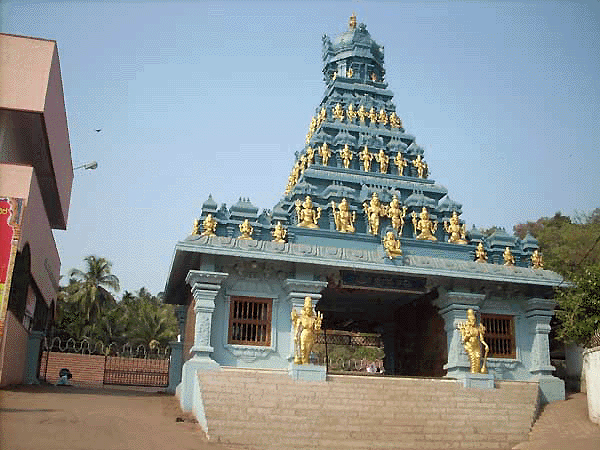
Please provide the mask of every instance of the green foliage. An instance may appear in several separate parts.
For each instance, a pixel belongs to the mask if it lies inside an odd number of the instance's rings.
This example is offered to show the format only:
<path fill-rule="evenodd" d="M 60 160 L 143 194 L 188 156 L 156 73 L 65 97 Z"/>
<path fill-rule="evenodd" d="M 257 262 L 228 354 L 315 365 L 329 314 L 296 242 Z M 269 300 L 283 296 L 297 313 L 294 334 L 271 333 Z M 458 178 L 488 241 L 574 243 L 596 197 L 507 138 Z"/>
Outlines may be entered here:
<path fill-rule="evenodd" d="M 119 279 L 111 273 L 111 264 L 103 258 L 90 256 L 85 259 L 87 267 L 86 272 L 75 269 L 70 271 L 69 284 L 59 292 L 58 313 L 55 325 L 55 334 L 64 338 L 71 337 L 78 341 L 86 337 L 102 342 L 106 345 L 113 343 L 120 345 L 127 343 L 134 345 L 144 344 L 149 349 L 151 342 L 165 346 L 176 337 L 178 329 L 173 306 L 164 304 L 159 296 L 155 296 L 143 287 L 135 294 L 125 291 L 121 301 L 117 303 L 112 292 L 119 290 Z"/>
<path fill-rule="evenodd" d="M 588 346 L 596 330 L 600 329 L 600 265 L 597 264 L 586 268 L 581 273 L 574 276 L 572 281 L 575 286 L 565 289 L 557 290 L 556 296 L 559 306 L 556 312 L 557 316 L 561 323 L 556 337 L 565 342 L 572 342 L 582 346 Z"/>

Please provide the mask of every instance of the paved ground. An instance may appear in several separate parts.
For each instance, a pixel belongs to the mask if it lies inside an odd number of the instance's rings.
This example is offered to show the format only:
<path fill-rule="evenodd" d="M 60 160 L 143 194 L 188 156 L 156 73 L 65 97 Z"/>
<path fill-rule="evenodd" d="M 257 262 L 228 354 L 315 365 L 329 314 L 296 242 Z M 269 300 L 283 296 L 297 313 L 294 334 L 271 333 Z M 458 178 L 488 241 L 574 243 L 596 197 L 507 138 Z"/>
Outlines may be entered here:
<path fill-rule="evenodd" d="M 207 442 L 198 425 L 192 421 L 190 416 L 182 414 L 175 397 L 163 393 L 138 391 L 127 389 L 40 386 L 21 386 L 10 389 L 0 390 L 0 450 L 139 450 L 228 450 L 225 446 Z M 567 401 L 553 403 L 546 406 L 530 435 L 529 441 L 518 445 L 513 449 L 526 450 L 600 450 L 600 426 L 588 421 L 586 394 L 571 394 Z"/>

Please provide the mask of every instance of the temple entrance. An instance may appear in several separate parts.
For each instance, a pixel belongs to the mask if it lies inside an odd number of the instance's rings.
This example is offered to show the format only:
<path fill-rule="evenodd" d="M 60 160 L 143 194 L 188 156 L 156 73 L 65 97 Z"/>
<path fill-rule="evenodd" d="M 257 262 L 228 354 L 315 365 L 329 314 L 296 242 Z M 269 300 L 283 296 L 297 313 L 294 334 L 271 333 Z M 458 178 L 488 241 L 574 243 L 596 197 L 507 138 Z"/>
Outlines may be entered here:
<path fill-rule="evenodd" d="M 378 275 L 371 276 L 372 285 L 364 285 L 355 273 L 352 278 L 332 283 L 324 290 L 316 309 L 324 314 L 322 327 L 327 335 L 369 336 L 382 343 L 383 370 L 386 375 L 440 377 L 446 375 L 443 366 L 447 360 L 446 336 L 443 319 L 431 303 L 437 296 L 437 291 L 426 291 L 424 282 L 417 280 L 400 280 L 404 287 L 390 286 L 383 288 Z"/>

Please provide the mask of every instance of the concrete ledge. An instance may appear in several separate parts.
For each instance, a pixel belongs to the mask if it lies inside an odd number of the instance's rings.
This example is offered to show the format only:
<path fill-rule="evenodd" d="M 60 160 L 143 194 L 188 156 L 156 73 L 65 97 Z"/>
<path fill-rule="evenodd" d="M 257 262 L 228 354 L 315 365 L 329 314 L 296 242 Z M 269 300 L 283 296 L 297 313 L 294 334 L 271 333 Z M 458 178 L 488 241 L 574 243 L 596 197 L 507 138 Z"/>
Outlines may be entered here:
<path fill-rule="evenodd" d="M 463 381 L 463 386 L 468 389 L 474 388 L 477 389 L 495 389 L 495 380 L 493 374 L 477 374 L 469 373 L 464 376 Z"/>
<path fill-rule="evenodd" d="M 310 364 L 300 365 L 292 364 L 289 370 L 289 374 L 292 378 L 297 381 L 303 381 L 322 382 L 326 381 L 326 367 Z"/>

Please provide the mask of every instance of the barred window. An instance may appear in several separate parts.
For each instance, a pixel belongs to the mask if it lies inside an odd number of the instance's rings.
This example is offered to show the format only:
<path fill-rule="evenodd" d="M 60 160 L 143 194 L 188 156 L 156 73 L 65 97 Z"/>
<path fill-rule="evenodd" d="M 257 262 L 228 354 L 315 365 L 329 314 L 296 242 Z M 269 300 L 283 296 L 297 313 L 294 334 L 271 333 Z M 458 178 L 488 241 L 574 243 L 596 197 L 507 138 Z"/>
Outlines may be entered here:
<path fill-rule="evenodd" d="M 228 342 L 231 344 L 236 344 L 262 346 L 270 346 L 271 336 L 272 299 L 249 297 L 231 297 L 230 310 L 229 333 Z"/>
<path fill-rule="evenodd" d="M 484 339 L 490 348 L 488 357 L 497 358 L 516 358 L 516 354 L 514 320 L 514 316 L 487 314 L 481 314 L 481 321 L 485 328 L 485 332 Z"/>

